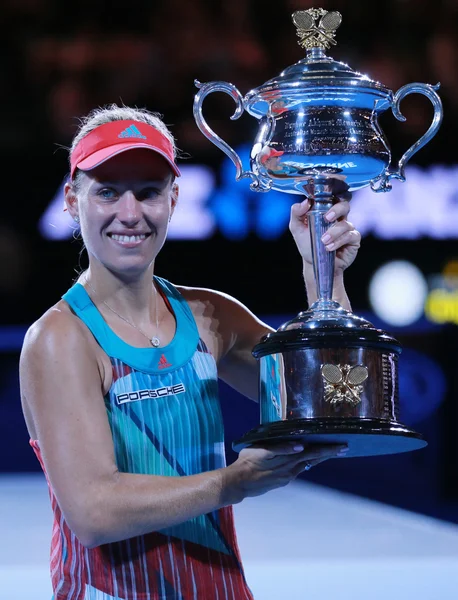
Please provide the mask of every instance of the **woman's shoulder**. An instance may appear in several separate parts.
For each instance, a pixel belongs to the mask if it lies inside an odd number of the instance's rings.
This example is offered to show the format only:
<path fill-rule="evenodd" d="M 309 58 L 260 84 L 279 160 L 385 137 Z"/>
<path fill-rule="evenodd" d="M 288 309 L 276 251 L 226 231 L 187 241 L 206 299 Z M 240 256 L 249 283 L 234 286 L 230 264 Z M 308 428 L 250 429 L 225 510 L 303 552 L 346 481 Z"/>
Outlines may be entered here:
<path fill-rule="evenodd" d="M 217 362 L 222 358 L 233 345 L 236 338 L 251 335 L 252 330 L 265 332 L 267 326 L 260 322 L 255 316 L 245 305 L 230 294 L 212 289 L 177 285 L 176 287 L 188 303 L 191 309 L 198 327 L 201 337 L 210 349 Z"/>
<path fill-rule="evenodd" d="M 27 329 L 21 352 L 21 365 L 25 366 L 32 361 L 51 365 L 54 358 L 63 353 L 67 356 L 69 361 L 77 361 L 79 356 L 92 359 L 97 365 L 103 384 L 103 388 L 110 385 L 110 377 L 111 373 L 110 360 L 102 350 L 85 324 L 73 311 L 64 300 L 60 300 L 52 306 Z"/>
<path fill-rule="evenodd" d="M 29 327 L 26 333 L 21 351 L 19 363 L 19 374 L 22 404 L 27 426 L 31 439 L 37 440 L 37 419 L 41 419 L 43 423 L 55 425 L 53 414 L 62 416 L 62 410 L 67 410 L 67 414 L 72 414 L 72 407 L 88 396 L 92 400 L 100 398 L 105 380 L 105 370 L 97 352 L 95 339 L 91 341 L 89 333 L 85 326 L 64 302 L 59 301 L 51 307 Z"/>
<path fill-rule="evenodd" d="M 202 287 L 173 284 L 180 294 L 190 303 L 194 302 L 197 303 L 209 303 L 216 306 L 221 305 L 226 305 L 233 303 L 239 303 L 237 299 L 224 292 L 213 289 Z"/>
<path fill-rule="evenodd" d="M 97 345 L 89 330 L 82 320 L 78 317 L 64 300 L 59 300 L 30 325 L 25 334 L 22 350 L 23 355 L 31 354 L 35 355 L 46 354 L 50 352 L 66 351 L 70 348 L 77 351 L 92 354 L 97 358 Z"/>
<path fill-rule="evenodd" d="M 49 336 L 60 336 L 64 338 L 73 332 L 77 335 L 83 333 L 82 322 L 75 314 L 65 300 L 60 300 L 48 309 L 35 321 L 30 325 L 26 333 L 25 342 L 31 343 Z"/>
<path fill-rule="evenodd" d="M 233 316 L 242 312 L 250 312 L 248 308 L 243 303 L 233 296 L 228 293 L 209 288 L 175 285 L 176 288 L 192 308 L 199 313 L 204 310 L 207 315 L 212 315 L 219 320 L 230 322 Z"/>

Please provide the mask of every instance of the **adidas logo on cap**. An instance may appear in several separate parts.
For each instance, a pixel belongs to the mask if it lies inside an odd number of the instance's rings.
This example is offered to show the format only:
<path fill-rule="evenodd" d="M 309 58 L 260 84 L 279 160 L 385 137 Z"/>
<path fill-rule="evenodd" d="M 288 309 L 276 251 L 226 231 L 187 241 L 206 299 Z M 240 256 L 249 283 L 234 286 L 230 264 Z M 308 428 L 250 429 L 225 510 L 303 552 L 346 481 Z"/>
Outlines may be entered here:
<path fill-rule="evenodd" d="M 147 139 L 139 130 L 135 125 L 131 125 L 121 132 L 118 136 L 118 138 L 136 138 Z"/>

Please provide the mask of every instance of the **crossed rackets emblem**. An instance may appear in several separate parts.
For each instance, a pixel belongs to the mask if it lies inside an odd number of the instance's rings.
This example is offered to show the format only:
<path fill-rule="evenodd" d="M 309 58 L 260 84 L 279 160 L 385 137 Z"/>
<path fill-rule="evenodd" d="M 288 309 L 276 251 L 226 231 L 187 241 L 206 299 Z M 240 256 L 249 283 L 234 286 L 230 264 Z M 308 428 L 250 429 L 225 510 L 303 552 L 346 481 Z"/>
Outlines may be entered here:
<path fill-rule="evenodd" d="M 297 11 L 293 13 L 292 19 L 297 28 L 297 34 L 300 39 L 299 44 L 304 48 L 309 49 L 315 47 L 329 48 L 331 44 L 335 45 L 335 32 L 341 23 L 342 19 L 341 14 L 336 11 L 328 11 L 321 9 L 310 9 L 303 11 Z M 315 23 L 319 19 L 318 24 Z"/>
<path fill-rule="evenodd" d="M 321 366 L 321 372 L 324 382 L 325 401 L 332 404 L 345 403 L 356 405 L 361 402 L 361 395 L 363 391 L 363 384 L 368 377 L 368 371 L 367 367 L 360 365 L 351 366 L 349 365 L 337 365 L 326 363 Z"/>

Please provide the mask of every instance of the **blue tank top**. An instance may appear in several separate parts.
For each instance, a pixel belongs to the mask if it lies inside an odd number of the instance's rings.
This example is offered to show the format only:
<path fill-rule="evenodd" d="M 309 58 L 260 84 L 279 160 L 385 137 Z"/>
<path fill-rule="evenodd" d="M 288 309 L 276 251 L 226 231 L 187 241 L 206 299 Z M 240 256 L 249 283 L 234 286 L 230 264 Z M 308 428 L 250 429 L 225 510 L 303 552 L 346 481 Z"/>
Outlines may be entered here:
<path fill-rule="evenodd" d="M 223 421 L 218 397 L 218 382 L 216 362 L 201 339 L 191 310 L 184 298 L 173 285 L 164 279 L 155 276 L 159 291 L 176 319 L 176 333 L 170 344 L 161 348 L 136 348 L 123 341 L 108 325 L 82 285 L 77 283 L 62 296 L 74 312 L 87 326 L 111 361 L 113 373 L 112 384 L 104 399 L 112 435 L 117 465 L 120 472 L 178 477 L 196 474 L 224 467 L 225 463 Z M 54 517 L 51 569 L 55 600 L 109 600 L 114 598 L 122 600 L 201 600 L 208 598 L 223 600 L 253 600 L 245 580 L 234 529 L 232 507 L 224 508 L 163 530 L 91 549 L 83 547 L 65 522 L 54 495 L 50 488 Z M 31 443 L 40 459 L 39 445 Z"/>

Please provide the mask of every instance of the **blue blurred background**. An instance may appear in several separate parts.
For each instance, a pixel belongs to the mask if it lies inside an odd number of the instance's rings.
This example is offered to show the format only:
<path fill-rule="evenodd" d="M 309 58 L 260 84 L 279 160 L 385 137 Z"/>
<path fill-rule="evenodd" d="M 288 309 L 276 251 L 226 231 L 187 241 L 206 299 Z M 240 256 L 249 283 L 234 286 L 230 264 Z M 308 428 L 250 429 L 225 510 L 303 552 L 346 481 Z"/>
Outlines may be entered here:
<path fill-rule="evenodd" d="M 0 41 L 0 159 L 2 167 L 2 206 L 0 224 L 0 473 L 40 471 L 30 446 L 21 411 L 18 384 L 18 360 L 24 333 L 71 285 L 76 271 L 87 266 L 85 254 L 79 259 L 80 243 L 73 238 L 73 223 L 63 209 L 62 187 L 68 172 L 66 148 L 70 143 L 80 117 L 95 107 L 115 101 L 159 111 L 175 135 L 183 156 L 180 204 L 172 223 L 170 237 L 157 260 L 157 273 L 177 284 L 211 287 L 233 295 L 276 328 L 306 306 L 300 260 L 288 230 L 289 207 L 296 198 L 274 192 L 262 195 L 250 192 L 247 182 L 235 183 L 235 167 L 200 133 L 193 119 L 194 81 L 229 80 L 244 94 L 303 57 L 290 16 L 294 10 L 313 6 L 306 0 L 278 0 L 271 11 L 261 0 L 226 2 L 167 0 L 159 1 L 131 0 L 127 9 L 125 3 L 110 1 L 63 3 L 56 0 L 3 0 L 0 12 L 3 32 Z M 337 34 L 338 44 L 329 54 L 395 90 L 409 82 L 442 83 L 439 92 L 444 105 L 444 124 L 436 137 L 411 160 L 406 183 L 395 182 L 392 193 L 379 196 L 366 189 L 353 194 L 351 219 L 364 235 L 358 259 L 345 276 L 354 311 L 397 336 L 404 347 L 400 362 L 401 419 L 424 435 L 430 444 L 424 449 L 409 454 L 328 462 L 307 474 L 311 481 L 458 523 L 458 377 L 458 159 L 455 140 L 458 136 L 458 82 L 457 3 L 451 0 L 386 0 L 375 11 L 362 1 L 322 0 L 320 6 L 341 11 L 344 20 Z M 383 115 L 381 124 L 391 144 L 394 161 L 428 129 L 433 110 L 427 99 L 419 95 L 406 98 L 401 106 L 407 122 L 401 124 L 390 114 Z M 234 122 L 229 120 L 234 108 L 227 96 L 216 93 L 205 102 L 205 113 L 211 126 L 238 151 L 246 163 L 258 123 L 247 115 Z M 259 423 L 258 406 L 221 384 L 229 461 L 235 460 L 230 441 Z"/>

